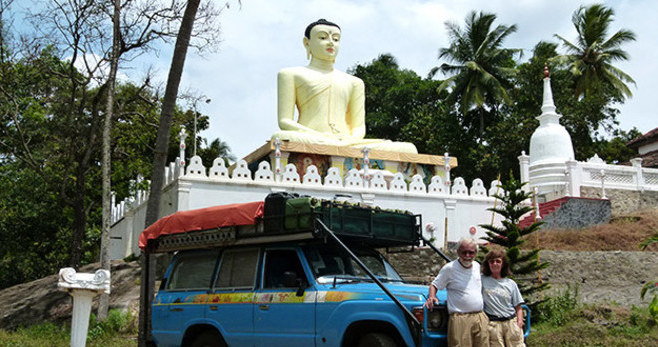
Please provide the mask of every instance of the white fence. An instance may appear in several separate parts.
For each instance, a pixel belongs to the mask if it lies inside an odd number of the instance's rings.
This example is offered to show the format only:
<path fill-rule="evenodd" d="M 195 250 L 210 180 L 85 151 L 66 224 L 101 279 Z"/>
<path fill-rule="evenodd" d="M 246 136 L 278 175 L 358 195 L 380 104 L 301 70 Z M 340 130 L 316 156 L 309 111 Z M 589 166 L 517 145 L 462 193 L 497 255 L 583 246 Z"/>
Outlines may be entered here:
<path fill-rule="evenodd" d="M 641 159 L 632 159 L 632 166 L 614 165 L 605 164 L 601 161 L 591 160 L 587 162 L 578 162 L 572 175 L 572 183 L 578 192 L 581 186 L 593 187 L 602 187 L 614 189 L 619 189 L 643 191 L 645 190 L 654 191 L 658 191 L 658 169 L 648 168 L 641 167 Z"/>
<path fill-rule="evenodd" d="M 523 153 L 519 158 L 522 181 L 529 181 L 527 188 L 529 192 L 536 186 L 551 186 L 553 190 L 552 198 L 568 195 L 577 197 L 581 196 L 581 187 L 598 188 L 602 190 L 609 189 L 617 189 L 635 191 L 658 191 L 658 169 L 641 167 L 641 158 L 631 159 L 631 166 L 607 164 L 596 155 L 585 162 L 569 161 L 561 163 L 543 164 L 533 167 L 529 167 L 529 157 Z"/>
<path fill-rule="evenodd" d="M 477 224 L 490 224 L 494 218 L 487 208 L 492 207 L 495 199 L 491 197 L 499 188 L 499 181 L 493 181 L 487 188 L 480 179 L 475 179 L 469 188 L 459 176 L 452 182 L 445 182 L 441 176 L 433 176 L 427 186 L 420 175 L 414 175 L 408 184 L 400 172 L 387 179 L 382 171 L 372 170 L 366 179 L 354 168 L 342 176 L 338 168 L 330 168 L 325 178 L 320 176 L 315 166 L 308 166 L 302 180 L 294 165 L 288 164 L 280 175 L 272 171 L 268 162 L 259 163 L 258 170 L 252 174 L 244 161 L 240 160 L 230 175 L 222 159 L 217 158 L 209 171 L 202 165 L 200 157 L 193 157 L 185 171 L 175 162 L 166 168 L 165 181 L 161 203 L 161 214 L 166 215 L 179 211 L 232 203 L 262 201 L 268 193 L 282 191 L 296 192 L 327 199 L 342 195 L 350 196 L 352 200 L 386 208 L 404 209 L 422 215 L 424 235 L 438 246 L 443 246 L 445 241 L 454 241 L 469 234 L 470 227 L 475 226 L 476 232 L 474 237 L 479 238 L 486 234 Z M 111 258 L 116 259 L 140 252 L 137 246 L 138 235 L 144 228 L 147 192 L 138 191 L 134 197 L 112 205 Z"/>

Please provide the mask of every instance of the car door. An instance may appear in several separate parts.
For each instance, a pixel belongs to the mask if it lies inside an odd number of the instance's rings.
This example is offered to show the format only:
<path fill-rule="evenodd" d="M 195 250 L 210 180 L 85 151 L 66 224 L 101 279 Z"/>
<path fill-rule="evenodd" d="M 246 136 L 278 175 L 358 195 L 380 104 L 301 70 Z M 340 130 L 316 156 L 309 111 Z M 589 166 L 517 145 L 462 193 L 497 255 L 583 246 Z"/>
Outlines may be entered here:
<path fill-rule="evenodd" d="M 256 293 L 254 305 L 254 330 L 259 346 L 313 346 L 315 334 L 315 290 L 308 286 L 308 279 L 300 258 L 300 252 L 294 248 L 271 248 L 264 251 L 263 269 L 260 288 Z M 299 286 L 284 283 L 284 272 L 293 272 L 301 285 L 304 289 L 303 293 L 298 293 Z"/>
<path fill-rule="evenodd" d="M 253 302 L 260 252 L 258 248 L 238 248 L 236 249 L 228 249 L 222 252 L 216 280 L 213 286 L 212 292 L 209 296 L 206 314 L 206 318 L 213 321 L 219 327 L 225 341 L 230 346 L 254 346 L 253 327 Z"/>
<path fill-rule="evenodd" d="M 203 318 L 206 297 L 210 289 L 213 274 L 217 261 L 218 251 L 192 251 L 177 253 L 164 287 L 159 293 L 156 300 L 153 304 L 153 315 L 152 322 L 154 334 L 159 336 L 162 341 L 181 341 L 187 326 L 192 322 Z"/>

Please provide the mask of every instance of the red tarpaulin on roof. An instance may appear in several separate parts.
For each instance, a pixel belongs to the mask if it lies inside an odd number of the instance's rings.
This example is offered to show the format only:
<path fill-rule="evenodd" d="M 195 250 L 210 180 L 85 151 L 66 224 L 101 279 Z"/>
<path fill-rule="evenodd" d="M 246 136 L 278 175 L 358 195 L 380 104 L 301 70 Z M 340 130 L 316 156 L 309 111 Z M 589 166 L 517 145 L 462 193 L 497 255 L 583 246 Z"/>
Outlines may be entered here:
<path fill-rule="evenodd" d="M 162 218 L 144 230 L 141 234 L 139 240 L 139 248 L 144 249 L 149 239 L 155 239 L 162 235 L 174 234 L 195 231 L 207 230 L 224 227 L 255 224 L 257 219 L 263 217 L 263 211 L 264 201 L 216 206 L 200 209 L 185 211 L 181 211 Z"/>

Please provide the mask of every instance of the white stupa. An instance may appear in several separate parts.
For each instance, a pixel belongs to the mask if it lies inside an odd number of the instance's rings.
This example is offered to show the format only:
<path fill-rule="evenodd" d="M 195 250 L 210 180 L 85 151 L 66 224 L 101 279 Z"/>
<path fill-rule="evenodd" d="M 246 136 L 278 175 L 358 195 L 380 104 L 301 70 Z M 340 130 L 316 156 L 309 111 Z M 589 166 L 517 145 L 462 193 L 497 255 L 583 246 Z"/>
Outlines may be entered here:
<path fill-rule="evenodd" d="M 542 114 L 536 118 L 541 122 L 539 126 L 532 135 L 530 141 L 529 166 L 529 182 L 531 187 L 537 187 L 539 195 L 549 200 L 566 195 L 566 161 L 574 161 L 574 151 L 570 135 L 567 131 L 559 122 L 561 115 L 557 114 L 553 99 L 548 68 L 545 65 L 544 76 Z"/>

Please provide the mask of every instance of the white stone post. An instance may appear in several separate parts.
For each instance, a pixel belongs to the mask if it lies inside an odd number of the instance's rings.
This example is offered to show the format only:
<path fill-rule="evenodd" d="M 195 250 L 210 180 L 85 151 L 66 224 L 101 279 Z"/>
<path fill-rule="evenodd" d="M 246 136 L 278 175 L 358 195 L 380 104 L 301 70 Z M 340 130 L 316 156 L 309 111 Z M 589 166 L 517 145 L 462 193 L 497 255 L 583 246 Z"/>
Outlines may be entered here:
<path fill-rule="evenodd" d="M 567 173 L 566 179 L 567 183 L 568 193 L 569 196 L 577 197 L 581 196 L 580 192 L 581 184 L 581 174 L 578 166 L 578 162 L 574 160 L 566 161 Z"/>
<path fill-rule="evenodd" d="M 564 170 L 565 178 L 565 189 L 564 196 L 569 197 L 573 195 L 571 195 L 570 186 L 570 172 L 568 168 Z"/>
<path fill-rule="evenodd" d="M 521 182 L 527 182 L 527 184 L 523 186 L 523 190 L 526 192 L 530 192 L 532 188 L 530 185 L 529 176 L 529 162 L 530 156 L 526 155 L 525 151 L 522 151 L 521 155 L 517 157 L 519 161 L 520 169 L 520 178 Z"/>
<path fill-rule="evenodd" d="M 111 222 L 112 224 L 116 222 L 118 220 L 118 216 L 116 202 L 116 192 L 112 191 L 111 192 Z"/>
<path fill-rule="evenodd" d="M 535 218 L 535 222 L 536 222 L 542 218 L 540 214 L 539 202 L 538 197 L 538 187 L 533 187 L 534 197 Z"/>
<path fill-rule="evenodd" d="M 282 172 L 281 167 L 281 147 L 282 143 L 278 137 L 276 137 L 274 142 L 275 150 L 275 169 L 274 167 L 275 182 L 281 182 L 281 176 Z"/>
<path fill-rule="evenodd" d="M 363 178 L 362 176 L 364 187 L 366 189 L 370 187 L 370 177 L 369 168 L 370 164 L 369 157 L 369 153 L 370 151 L 368 147 L 363 147 L 362 151 L 363 155 Z"/>
<path fill-rule="evenodd" d="M 97 270 L 95 274 L 85 273 L 76 273 L 76 270 L 72 268 L 62 268 L 59 272 L 58 288 L 63 291 L 67 291 L 73 298 L 73 309 L 71 331 L 71 347 L 84 347 L 86 343 L 87 334 L 92 303 L 92 299 L 97 295 L 103 292 L 109 294 L 110 292 L 110 272 L 107 270 Z"/>
<path fill-rule="evenodd" d="M 448 247 L 448 241 L 451 236 L 457 235 L 455 216 L 457 201 L 458 200 L 446 199 L 444 203 L 445 208 L 444 241 L 444 250 L 447 251 Z"/>
<path fill-rule="evenodd" d="M 636 170 L 637 180 L 636 179 L 637 185 L 637 187 L 639 191 L 644 191 L 644 187 L 645 183 L 643 175 L 642 165 L 641 164 L 643 159 L 641 158 L 634 158 L 630 160 L 630 161 L 632 165 Z"/>
<path fill-rule="evenodd" d="M 179 132 L 180 140 L 179 146 L 180 150 L 179 155 L 179 160 L 178 164 L 180 168 L 179 172 L 179 176 L 183 176 L 184 174 L 184 170 L 186 162 L 185 159 L 185 151 L 186 147 L 185 142 L 187 135 L 186 130 L 184 126 L 181 126 L 181 131 Z"/>

